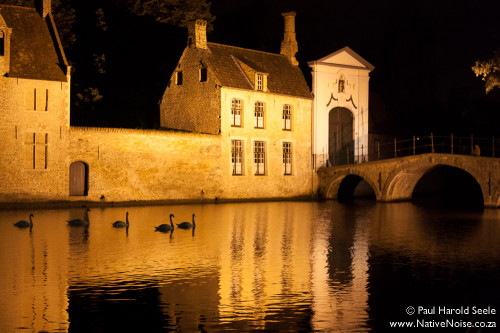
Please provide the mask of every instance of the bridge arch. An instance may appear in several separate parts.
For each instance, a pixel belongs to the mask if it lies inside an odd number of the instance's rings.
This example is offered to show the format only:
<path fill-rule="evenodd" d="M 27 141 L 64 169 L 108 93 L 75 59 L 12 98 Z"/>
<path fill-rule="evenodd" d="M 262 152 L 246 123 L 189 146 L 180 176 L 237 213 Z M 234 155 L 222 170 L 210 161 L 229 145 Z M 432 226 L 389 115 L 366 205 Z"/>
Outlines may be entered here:
<path fill-rule="evenodd" d="M 481 197 L 483 205 L 488 194 L 487 182 L 482 179 L 480 171 L 473 167 L 471 167 L 462 161 L 457 161 L 453 159 L 445 158 L 440 158 L 436 156 L 431 156 L 427 159 L 421 159 L 408 164 L 401 165 L 393 170 L 386 179 L 381 196 L 382 201 L 396 201 L 411 200 L 417 185 L 425 176 L 439 168 L 447 167 L 451 170 L 456 170 L 460 171 L 474 183 L 477 187 L 477 192 Z"/>
<path fill-rule="evenodd" d="M 338 199 L 336 200 L 348 199 L 352 196 L 357 186 L 362 182 L 366 182 L 372 190 L 375 197 L 378 201 L 381 197 L 381 193 L 378 189 L 377 183 L 367 174 L 361 171 L 357 170 L 349 170 L 345 172 L 340 172 L 335 175 L 332 180 L 326 188 L 324 195 L 324 199 Z"/>

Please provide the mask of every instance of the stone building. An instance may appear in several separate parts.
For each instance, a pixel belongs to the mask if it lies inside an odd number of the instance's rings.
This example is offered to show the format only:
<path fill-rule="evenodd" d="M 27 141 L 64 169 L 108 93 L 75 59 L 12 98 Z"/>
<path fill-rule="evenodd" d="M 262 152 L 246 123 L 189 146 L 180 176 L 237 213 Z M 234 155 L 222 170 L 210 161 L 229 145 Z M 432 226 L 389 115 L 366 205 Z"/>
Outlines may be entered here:
<path fill-rule="evenodd" d="M 219 135 L 221 142 L 221 178 L 224 183 L 224 197 L 261 197 L 264 192 L 269 197 L 304 195 L 312 195 L 313 179 L 311 153 L 311 111 L 312 95 L 295 58 L 298 48 L 295 36 L 295 12 L 283 13 L 285 24 L 284 35 L 280 54 L 275 54 L 208 42 L 206 35 L 206 21 L 194 20 L 189 27 L 187 45 L 169 82 L 160 105 L 161 124 L 164 128 Z"/>
<path fill-rule="evenodd" d="M 0 201 L 13 201 L 24 198 L 27 194 L 44 199 L 50 191 L 65 191 L 66 154 L 68 141 L 69 119 L 70 69 L 60 42 L 51 12 L 51 2 L 46 0 L 37 0 L 35 8 L 0 5 L 0 185 Z M 47 190 L 48 185 L 52 190 Z"/>
<path fill-rule="evenodd" d="M 347 46 L 316 61 L 312 61 L 308 63 L 312 70 L 312 88 L 314 93 L 313 112 L 313 149 L 315 169 L 329 165 L 335 165 L 367 162 L 375 153 L 373 149 L 373 135 L 369 135 L 369 74 L 375 67 Z"/>
<path fill-rule="evenodd" d="M 43 205 L 48 203 L 169 202 L 211 200 L 275 199 L 301 197 L 310 197 L 314 189 L 311 159 L 311 94 L 294 57 L 297 47 L 294 29 L 294 13 L 285 14 L 286 29 L 281 54 L 274 54 L 206 42 L 205 23 L 197 20 L 189 29 L 189 43 L 172 78 L 161 106 L 162 125 L 173 130 L 142 130 L 70 127 L 70 70 L 52 17 L 50 0 L 35 0 L 36 8 L 0 5 L 0 202 L 2 206 L 32 203 Z"/>

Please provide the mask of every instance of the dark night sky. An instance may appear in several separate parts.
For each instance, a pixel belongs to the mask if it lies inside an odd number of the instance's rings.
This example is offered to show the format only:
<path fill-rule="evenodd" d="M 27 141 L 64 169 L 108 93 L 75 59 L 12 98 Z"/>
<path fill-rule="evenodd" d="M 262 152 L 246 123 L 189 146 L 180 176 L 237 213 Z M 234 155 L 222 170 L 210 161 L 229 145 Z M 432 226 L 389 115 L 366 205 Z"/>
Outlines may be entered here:
<path fill-rule="evenodd" d="M 470 70 L 476 60 L 491 58 L 494 49 L 500 47 L 500 3 L 496 0 L 414 1 L 388 0 L 381 1 L 267 0 L 212 0 L 212 12 L 216 17 L 212 31 L 208 35 L 208 41 L 278 53 L 283 33 L 282 12 L 293 10 L 297 12 L 296 29 L 299 51 L 297 58 L 306 78 L 310 83 L 310 71 L 306 62 L 319 59 L 345 46 L 349 46 L 377 68 L 371 73 L 370 88 L 373 114 L 387 120 L 388 129 L 402 129 L 416 133 L 430 131 L 450 133 L 500 134 L 500 89 L 484 94 L 484 83 Z M 107 20 L 116 26 L 116 33 L 108 32 L 108 40 L 99 41 L 104 45 L 111 43 L 118 46 L 109 56 L 109 76 L 114 83 L 114 92 L 121 85 L 135 86 L 132 82 L 142 82 L 125 95 L 138 95 L 134 102 L 122 97 L 121 105 L 115 104 L 119 96 L 108 93 L 107 111 L 111 115 L 128 114 L 130 121 L 125 127 L 158 126 L 156 103 L 186 44 L 186 30 L 150 22 L 143 18 L 128 23 L 117 14 Z M 137 68 L 124 70 L 133 61 L 144 62 Z M 144 52 L 127 53 L 125 49 L 131 47 Z M 117 42 L 117 36 L 122 36 L 123 40 Z M 109 116 L 116 121 L 119 116 Z"/>

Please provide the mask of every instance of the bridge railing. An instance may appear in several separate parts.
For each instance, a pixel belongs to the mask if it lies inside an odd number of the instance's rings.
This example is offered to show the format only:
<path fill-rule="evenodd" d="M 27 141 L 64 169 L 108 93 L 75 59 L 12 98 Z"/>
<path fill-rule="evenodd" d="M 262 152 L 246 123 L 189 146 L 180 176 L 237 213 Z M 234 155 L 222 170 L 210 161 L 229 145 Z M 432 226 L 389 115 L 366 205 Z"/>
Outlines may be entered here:
<path fill-rule="evenodd" d="M 500 157 L 500 139 L 495 137 L 485 138 L 470 136 L 454 136 L 453 134 L 446 136 L 433 135 L 432 133 L 428 136 L 413 136 L 412 138 L 402 139 L 395 138 L 391 141 L 381 142 L 374 148 L 375 154 L 374 159 L 378 160 L 399 157 L 429 153 L 440 153 L 481 156 L 496 157 Z"/>

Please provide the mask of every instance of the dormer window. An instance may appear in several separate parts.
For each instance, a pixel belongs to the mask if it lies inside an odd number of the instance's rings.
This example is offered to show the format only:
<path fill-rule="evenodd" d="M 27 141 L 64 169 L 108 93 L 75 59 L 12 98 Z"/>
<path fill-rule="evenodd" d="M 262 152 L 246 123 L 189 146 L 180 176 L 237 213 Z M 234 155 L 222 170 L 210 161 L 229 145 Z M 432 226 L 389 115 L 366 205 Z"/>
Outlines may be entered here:
<path fill-rule="evenodd" d="M 264 75 L 262 74 L 257 74 L 256 77 L 256 90 L 261 91 L 263 91 L 264 87 Z"/>
<path fill-rule="evenodd" d="M 267 74 L 265 73 L 258 73 L 258 71 L 255 75 L 255 90 L 260 91 L 267 91 Z"/>

